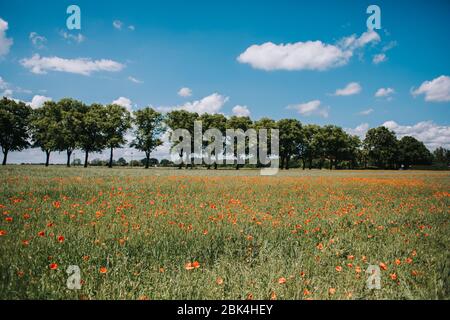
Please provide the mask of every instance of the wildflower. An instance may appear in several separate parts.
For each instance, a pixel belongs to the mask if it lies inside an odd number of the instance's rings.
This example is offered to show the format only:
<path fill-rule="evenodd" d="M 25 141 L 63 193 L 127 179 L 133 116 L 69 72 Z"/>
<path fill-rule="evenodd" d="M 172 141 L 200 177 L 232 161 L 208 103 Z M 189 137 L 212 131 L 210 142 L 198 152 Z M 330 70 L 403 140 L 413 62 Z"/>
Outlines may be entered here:
<path fill-rule="evenodd" d="M 401 264 L 401 260 L 400 259 L 396 259 L 395 262 L 395 263 L 397 266 Z"/>
<path fill-rule="evenodd" d="M 281 284 L 287 283 L 285 282 L 287 281 L 286 278 L 282 277 L 281 277 L 278 279 L 278 283 Z"/>
<path fill-rule="evenodd" d="M 7 234 L 8 233 L 4 230 L 0 230 L 0 236 L 3 236 Z"/>
<path fill-rule="evenodd" d="M 39 233 L 38 231 L 38 236 L 43 237 L 45 236 L 45 231 L 40 231 Z"/>
<path fill-rule="evenodd" d="M 224 282 L 224 280 L 220 277 L 219 276 L 216 280 L 216 282 L 218 285 L 222 285 Z"/>
<path fill-rule="evenodd" d="M 390 278 L 393 280 L 396 280 L 397 279 L 397 275 L 394 273 L 392 274 L 390 274 Z"/>
<path fill-rule="evenodd" d="M 334 288 L 329 288 L 328 292 L 329 292 L 330 295 L 334 295 L 336 291 L 336 289 Z"/>
<path fill-rule="evenodd" d="M 64 236 L 61 235 L 57 237 L 59 238 L 57 239 L 59 243 L 63 243 L 65 239 Z"/>
<path fill-rule="evenodd" d="M 107 268 L 103 266 L 101 268 L 100 266 L 99 272 L 102 274 L 106 274 L 107 272 Z"/>
<path fill-rule="evenodd" d="M 387 270 L 387 268 L 386 264 L 385 264 L 381 262 L 379 264 L 380 269 L 383 270 Z"/>
<path fill-rule="evenodd" d="M 322 243 L 320 243 L 315 247 L 319 250 L 323 250 L 323 248 L 324 248 Z"/>
<path fill-rule="evenodd" d="M 27 246 L 29 245 L 29 241 L 27 240 L 22 240 L 22 245 Z"/>
<path fill-rule="evenodd" d="M 273 290 L 270 297 L 270 300 L 277 300 L 277 296 L 275 292 Z"/>
<path fill-rule="evenodd" d="M 252 293 L 248 293 L 246 299 L 247 300 L 253 300 L 253 294 Z"/>
<path fill-rule="evenodd" d="M 199 262 L 197 261 L 195 261 L 191 263 L 192 262 L 190 262 L 185 265 L 185 269 L 188 270 L 192 270 L 196 268 L 199 268 L 200 266 Z"/>
<path fill-rule="evenodd" d="M 409 257 L 405 259 L 406 263 L 411 264 L 413 260 Z"/>
<path fill-rule="evenodd" d="M 337 272 L 341 272 L 342 271 L 342 267 L 340 266 L 336 266 L 335 269 Z"/>
<path fill-rule="evenodd" d="M 56 270 L 58 267 L 59 266 L 55 263 L 51 263 L 49 266 L 50 269 L 52 270 Z"/>
<path fill-rule="evenodd" d="M 360 266 L 356 266 L 355 268 L 355 272 L 357 273 L 361 273 L 361 271 L 362 271 Z"/>
<path fill-rule="evenodd" d="M 5 221 L 10 222 L 14 221 L 13 220 L 13 218 L 11 217 L 7 217 L 6 216 Z"/>
<path fill-rule="evenodd" d="M 308 289 L 304 289 L 303 294 L 305 296 L 312 294 L 311 293 Z"/>

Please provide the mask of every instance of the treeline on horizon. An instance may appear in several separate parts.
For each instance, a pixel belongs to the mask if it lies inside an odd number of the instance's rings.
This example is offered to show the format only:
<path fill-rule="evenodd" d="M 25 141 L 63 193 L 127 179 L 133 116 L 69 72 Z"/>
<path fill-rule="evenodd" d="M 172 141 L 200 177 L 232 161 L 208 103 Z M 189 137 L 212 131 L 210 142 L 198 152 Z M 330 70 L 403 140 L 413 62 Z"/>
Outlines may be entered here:
<path fill-rule="evenodd" d="M 125 107 L 115 104 L 104 105 L 95 103 L 88 105 L 75 99 L 65 98 L 57 102 L 48 100 L 41 108 L 34 109 L 22 102 L 4 97 L 0 102 L 0 144 L 3 154 L 3 165 L 7 164 L 7 156 L 10 151 L 21 151 L 30 147 L 39 147 L 46 155 L 45 166 L 49 165 L 51 152 L 67 152 L 67 167 L 71 166 L 71 156 L 75 149 L 81 149 L 85 153 L 84 166 L 88 166 L 90 153 L 102 151 L 106 149 L 110 151 L 108 166 L 128 164 L 122 159 L 114 162 L 113 155 L 114 149 L 123 147 L 126 143 L 130 142 L 130 146 L 145 153 L 146 157 L 141 162 L 147 167 L 158 162 L 150 157 L 153 150 L 162 144 L 161 136 L 166 130 L 186 129 L 194 136 L 194 121 L 198 120 L 202 121 L 202 131 L 215 128 L 223 132 L 227 129 L 241 129 L 245 132 L 249 129 L 279 129 L 279 146 L 280 168 L 285 170 L 291 167 L 340 169 L 371 168 L 394 169 L 407 168 L 413 165 L 429 165 L 433 163 L 445 166 L 450 166 L 450 151 L 440 146 L 432 154 L 422 142 L 411 136 L 405 136 L 398 140 L 394 132 L 383 126 L 369 129 L 363 141 L 357 135 L 350 135 L 339 126 L 331 125 L 322 126 L 311 124 L 305 125 L 295 119 L 283 119 L 276 121 L 266 117 L 253 122 L 248 116 L 232 116 L 228 118 L 221 114 L 199 114 L 182 110 L 176 110 L 163 114 L 148 106 L 130 113 Z M 125 134 L 131 130 L 134 138 L 126 142 Z M 166 166 L 173 165 L 171 161 L 164 159 L 160 162 Z M 236 160 L 235 169 L 240 168 Z M 209 142 L 204 142 L 205 148 Z"/>

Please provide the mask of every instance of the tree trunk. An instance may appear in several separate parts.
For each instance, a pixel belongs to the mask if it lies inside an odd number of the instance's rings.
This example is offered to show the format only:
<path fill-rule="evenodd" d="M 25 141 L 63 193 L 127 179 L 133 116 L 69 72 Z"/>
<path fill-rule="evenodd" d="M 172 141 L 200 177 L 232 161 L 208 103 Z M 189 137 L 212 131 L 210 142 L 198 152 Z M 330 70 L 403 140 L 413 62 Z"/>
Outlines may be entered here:
<path fill-rule="evenodd" d="M 67 167 L 70 167 L 70 159 L 72 152 L 71 150 L 67 150 Z"/>
<path fill-rule="evenodd" d="M 309 160 L 309 170 L 313 169 L 312 168 L 312 164 L 313 160 L 311 157 Z"/>
<path fill-rule="evenodd" d="M 45 166 L 47 167 L 49 166 L 50 152 L 51 151 L 47 150 L 45 151 L 46 155 L 46 159 Z"/>
<path fill-rule="evenodd" d="M 216 162 L 214 164 L 214 169 L 217 170 L 217 159 Z"/>
<path fill-rule="evenodd" d="M 7 159 L 7 157 L 9 150 L 5 149 L 3 151 L 4 155 L 2 165 L 6 165 Z"/>
<path fill-rule="evenodd" d="M 84 168 L 87 168 L 88 164 L 88 153 L 89 153 L 86 149 L 85 154 Z"/>
<path fill-rule="evenodd" d="M 113 156 L 113 147 L 111 147 L 110 150 L 110 155 L 109 166 L 108 164 L 109 168 L 112 168 Z"/>
<path fill-rule="evenodd" d="M 148 169 L 149 167 L 149 163 L 150 153 L 146 153 L 146 158 L 145 169 Z"/>
<path fill-rule="evenodd" d="M 302 166 L 302 170 L 305 170 L 306 168 L 306 160 L 304 157 L 302 160 L 303 165 Z"/>
<path fill-rule="evenodd" d="M 283 156 L 279 157 L 281 158 L 281 162 L 280 165 L 281 169 L 284 169 L 285 157 Z"/>
<path fill-rule="evenodd" d="M 287 156 L 286 158 L 286 162 L 285 166 L 286 170 L 290 170 L 289 169 L 290 156 Z"/>

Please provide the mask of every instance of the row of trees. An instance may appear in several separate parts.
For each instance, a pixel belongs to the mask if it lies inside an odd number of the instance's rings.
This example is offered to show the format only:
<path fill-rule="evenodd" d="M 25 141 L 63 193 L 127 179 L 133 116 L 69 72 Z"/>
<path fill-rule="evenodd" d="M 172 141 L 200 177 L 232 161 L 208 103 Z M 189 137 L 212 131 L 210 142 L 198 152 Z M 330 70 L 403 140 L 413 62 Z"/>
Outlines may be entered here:
<path fill-rule="evenodd" d="M 6 164 L 7 156 L 10 151 L 19 151 L 29 147 L 39 147 L 46 153 L 46 166 L 48 166 L 51 152 L 67 152 L 67 166 L 70 166 L 70 158 L 75 149 L 82 149 L 85 155 L 84 166 L 88 165 L 89 154 L 107 149 L 110 153 L 108 165 L 112 167 L 114 149 L 122 147 L 129 142 L 130 146 L 145 153 L 146 157 L 145 166 L 148 168 L 152 151 L 162 144 L 161 135 L 167 130 L 186 129 L 194 136 L 194 121 L 198 120 L 202 121 L 202 130 L 206 131 L 210 128 L 216 128 L 223 132 L 228 128 L 246 131 L 251 128 L 257 129 L 279 129 L 279 145 L 280 167 L 288 169 L 292 161 L 301 161 L 303 169 L 316 167 L 321 168 L 326 165 L 330 168 L 351 168 L 373 166 L 381 168 L 396 168 L 402 165 L 407 167 L 414 164 L 428 164 L 432 162 L 433 156 L 423 143 L 412 137 L 407 136 L 398 140 L 393 132 L 384 127 L 370 129 L 362 142 L 359 137 L 346 133 L 342 128 L 332 125 L 320 126 L 311 124 L 305 125 L 295 119 L 283 119 L 275 121 L 266 117 L 254 122 L 248 117 L 233 116 L 228 118 L 221 114 L 199 114 L 181 110 L 175 110 L 164 115 L 148 107 L 130 113 L 126 108 L 115 104 L 104 105 L 96 104 L 87 105 L 74 99 L 63 99 L 57 102 L 48 101 L 40 108 L 34 110 L 25 104 L 4 97 L 0 102 L 0 144 L 4 156 L 2 164 Z M 435 157 L 448 164 L 449 158 L 449 150 L 441 148 L 435 151 Z M 126 132 L 132 132 L 133 138 L 126 142 Z"/>

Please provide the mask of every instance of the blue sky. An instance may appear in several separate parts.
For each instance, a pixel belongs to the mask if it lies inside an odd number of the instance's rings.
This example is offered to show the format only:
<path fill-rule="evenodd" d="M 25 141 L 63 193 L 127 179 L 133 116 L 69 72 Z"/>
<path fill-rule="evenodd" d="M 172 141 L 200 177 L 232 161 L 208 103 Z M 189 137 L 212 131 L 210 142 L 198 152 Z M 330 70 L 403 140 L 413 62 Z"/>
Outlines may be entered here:
<path fill-rule="evenodd" d="M 254 120 L 267 116 L 275 119 L 296 118 L 305 123 L 336 124 L 362 135 L 368 128 L 387 123 L 399 136 L 409 134 L 424 140 L 431 149 L 439 145 L 450 146 L 450 41 L 450 2 L 444 1 L 257 1 L 36 1 L 16 1 L 0 2 L 0 18 L 8 25 L 0 24 L 0 93 L 28 102 L 37 108 L 47 97 L 56 100 L 65 97 L 72 97 L 88 103 L 117 101 L 133 109 L 150 105 L 161 110 L 177 108 L 231 114 L 250 114 Z M 366 7 L 376 3 L 381 9 L 381 30 L 375 30 L 376 34 L 368 33 Z M 68 30 L 66 26 L 66 9 L 72 3 L 81 8 L 81 30 Z M 21 161 L 26 155 L 12 154 L 12 161 Z M 190 88 L 191 95 L 179 95 L 179 89 Z M 117 154 L 129 156 L 130 150 L 124 149 Z M 43 156 L 33 151 L 29 151 L 39 158 Z"/>

